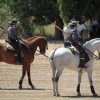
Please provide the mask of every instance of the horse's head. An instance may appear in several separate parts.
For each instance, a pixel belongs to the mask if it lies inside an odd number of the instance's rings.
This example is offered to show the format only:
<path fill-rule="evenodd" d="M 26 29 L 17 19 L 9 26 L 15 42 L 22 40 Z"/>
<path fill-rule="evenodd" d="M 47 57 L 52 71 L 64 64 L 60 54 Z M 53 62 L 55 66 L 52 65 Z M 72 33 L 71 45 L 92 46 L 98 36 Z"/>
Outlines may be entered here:
<path fill-rule="evenodd" d="M 40 53 L 43 54 L 47 51 L 45 50 L 48 49 L 47 40 L 47 38 L 46 37 L 42 37 L 40 42 L 39 45 Z"/>
<path fill-rule="evenodd" d="M 81 34 L 82 30 L 86 31 L 86 28 L 84 24 L 79 25 L 77 26 L 77 30 L 79 35 Z"/>
<path fill-rule="evenodd" d="M 80 24 L 82 25 L 78 25 L 77 29 L 78 35 L 85 39 L 87 39 L 88 35 L 88 30 L 85 24 Z"/>

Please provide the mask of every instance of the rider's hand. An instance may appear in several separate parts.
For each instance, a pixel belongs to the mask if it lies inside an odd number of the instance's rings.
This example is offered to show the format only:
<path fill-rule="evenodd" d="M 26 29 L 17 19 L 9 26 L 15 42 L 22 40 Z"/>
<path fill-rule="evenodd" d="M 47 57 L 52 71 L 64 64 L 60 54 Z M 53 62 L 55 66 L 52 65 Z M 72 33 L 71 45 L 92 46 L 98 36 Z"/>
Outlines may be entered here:
<path fill-rule="evenodd" d="M 82 46 L 82 44 L 80 43 L 77 45 Z"/>
<path fill-rule="evenodd" d="M 19 37 L 18 35 L 18 39 L 21 39 L 20 35 Z"/>

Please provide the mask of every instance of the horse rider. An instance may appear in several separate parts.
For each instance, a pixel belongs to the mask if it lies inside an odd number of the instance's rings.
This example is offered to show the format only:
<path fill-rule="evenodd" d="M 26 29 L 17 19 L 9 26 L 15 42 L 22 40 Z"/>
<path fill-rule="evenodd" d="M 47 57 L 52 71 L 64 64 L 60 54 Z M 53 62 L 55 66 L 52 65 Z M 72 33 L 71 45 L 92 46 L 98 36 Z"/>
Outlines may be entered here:
<path fill-rule="evenodd" d="M 80 25 L 85 23 L 84 17 L 82 17 L 84 16 L 80 17 L 79 22 Z"/>
<path fill-rule="evenodd" d="M 17 33 L 16 30 L 16 28 L 19 22 L 17 20 L 13 20 L 9 23 L 12 25 L 8 28 L 8 39 L 10 43 L 15 50 L 15 57 L 16 59 L 15 64 L 21 64 L 22 57 L 21 53 L 22 51 L 21 44 L 19 40 L 20 38 Z"/>
<path fill-rule="evenodd" d="M 70 28 L 68 32 L 66 33 L 69 34 L 66 41 L 64 43 L 64 47 L 67 47 L 72 45 L 78 49 L 80 53 L 80 59 L 79 68 L 86 68 L 84 64 L 85 64 L 85 55 L 86 53 L 83 47 L 82 46 L 82 45 L 79 41 L 77 31 L 77 21 L 72 21 L 70 24 Z"/>
<path fill-rule="evenodd" d="M 75 17 L 72 17 L 71 21 L 70 19 L 70 23 L 73 21 L 75 21 Z"/>

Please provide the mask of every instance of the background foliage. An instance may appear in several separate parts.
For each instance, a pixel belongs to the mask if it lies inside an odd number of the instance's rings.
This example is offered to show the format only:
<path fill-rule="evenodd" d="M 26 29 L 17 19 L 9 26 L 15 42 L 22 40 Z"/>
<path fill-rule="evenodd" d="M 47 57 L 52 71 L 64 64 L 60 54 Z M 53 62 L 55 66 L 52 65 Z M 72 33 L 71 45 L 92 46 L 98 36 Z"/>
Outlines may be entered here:
<path fill-rule="evenodd" d="M 98 20 L 99 19 L 100 9 L 100 0 L 57 0 L 59 5 L 60 5 L 59 10 L 60 8 L 60 15 L 63 20 L 67 23 L 68 23 L 71 18 L 74 17 L 76 18 L 77 21 L 81 16 L 84 16 L 87 21 L 91 16 L 96 18 Z"/>
<path fill-rule="evenodd" d="M 44 30 L 47 28 L 44 28 L 46 24 L 47 27 L 50 24 L 55 22 L 55 24 L 59 26 L 62 30 L 64 25 L 63 22 L 67 24 L 69 23 L 70 19 L 74 16 L 78 21 L 81 16 L 84 16 L 85 20 L 91 20 L 92 17 L 95 17 L 98 21 L 100 25 L 100 0 L 0 0 L 0 25 L 3 25 L 4 27 L 8 27 L 9 23 L 10 20 L 11 22 L 11 19 L 18 19 L 20 22 L 20 26 L 19 28 L 21 32 L 23 35 L 34 36 L 36 33 L 33 32 L 38 32 L 39 35 L 39 33 L 43 35 L 44 35 L 46 31 Z M 55 33 L 53 29 L 53 31 L 55 35 L 56 39 L 62 39 L 62 32 L 55 28 Z M 44 16 L 46 16 L 51 22 L 46 21 L 43 17 Z M 37 31 L 38 30 L 40 31 Z"/>

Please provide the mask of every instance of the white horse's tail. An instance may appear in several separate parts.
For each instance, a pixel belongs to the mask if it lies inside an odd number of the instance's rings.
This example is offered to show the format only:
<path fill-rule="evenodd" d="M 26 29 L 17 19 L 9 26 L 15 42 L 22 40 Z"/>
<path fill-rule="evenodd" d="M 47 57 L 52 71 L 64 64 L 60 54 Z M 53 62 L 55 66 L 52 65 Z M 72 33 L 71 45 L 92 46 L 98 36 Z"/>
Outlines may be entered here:
<path fill-rule="evenodd" d="M 51 67 L 52 70 L 55 69 L 54 61 L 53 61 L 55 50 L 52 50 L 49 55 L 49 60 Z"/>
<path fill-rule="evenodd" d="M 55 51 L 60 47 L 56 48 L 50 52 L 49 56 L 49 60 L 52 68 L 54 69 L 55 67 L 53 59 L 54 57 Z"/>
<path fill-rule="evenodd" d="M 53 60 L 54 55 L 56 50 L 61 47 L 58 47 L 56 48 L 50 52 L 49 56 L 49 60 Z"/>

